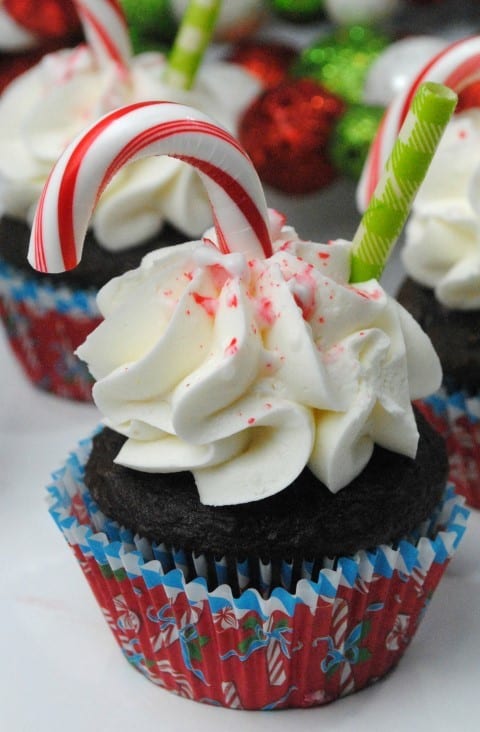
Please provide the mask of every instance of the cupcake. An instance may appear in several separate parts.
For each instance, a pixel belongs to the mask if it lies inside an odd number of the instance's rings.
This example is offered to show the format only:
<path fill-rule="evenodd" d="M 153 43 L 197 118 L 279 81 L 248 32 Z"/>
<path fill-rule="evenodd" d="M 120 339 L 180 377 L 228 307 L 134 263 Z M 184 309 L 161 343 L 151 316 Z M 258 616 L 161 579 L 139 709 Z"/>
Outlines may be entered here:
<path fill-rule="evenodd" d="M 406 230 L 402 257 L 407 276 L 400 289 L 398 299 L 417 320 L 431 339 L 441 361 L 443 376 L 441 388 L 433 395 L 420 403 L 419 407 L 446 439 L 450 465 L 450 477 L 472 506 L 480 507 L 480 403 L 479 399 L 480 367 L 480 241 L 478 233 L 479 219 L 476 191 L 478 184 L 480 129 L 480 114 L 476 98 L 480 69 L 477 61 L 480 48 L 480 35 L 455 41 L 428 61 L 408 87 L 390 105 L 372 147 L 358 188 L 357 199 L 361 210 L 367 205 L 386 154 L 390 151 L 403 119 L 405 108 L 421 81 L 430 79 L 444 83 L 459 94 L 457 112 L 448 125 L 431 166 L 417 194 Z"/>
<path fill-rule="evenodd" d="M 343 239 L 323 244 L 301 240 L 276 212 L 268 213 L 256 172 L 234 139 L 205 116 L 190 109 L 160 104 L 126 109 L 103 120 L 65 153 L 65 161 L 82 151 L 70 222 L 54 214 L 66 205 L 57 191 L 70 166 L 59 165 L 53 172 L 35 221 L 30 258 L 42 270 L 59 269 L 66 254 L 79 259 L 87 220 L 107 177 L 132 154 L 131 139 L 147 138 L 142 154 L 176 154 L 200 170 L 213 206 L 215 225 L 202 239 L 148 253 L 139 267 L 105 284 L 97 296 L 103 321 L 77 351 L 95 377 L 94 399 L 106 418 L 103 428 L 79 445 L 50 485 L 50 512 L 75 554 L 125 658 L 155 684 L 195 700 L 233 708 L 266 709 L 320 705 L 372 684 L 396 665 L 410 641 L 463 532 L 467 513 L 446 481 L 447 459 L 442 439 L 410 403 L 436 389 L 442 376 L 437 356 L 418 323 L 374 281 L 349 283 L 351 244 Z"/>
<path fill-rule="evenodd" d="M 410 311 L 430 337 L 439 356 L 443 367 L 443 382 L 440 390 L 423 402 L 422 409 L 445 437 L 450 458 L 451 478 L 471 505 L 480 508 L 480 241 L 479 230 L 480 220 L 477 202 L 478 172 L 480 168 L 480 109 L 469 109 L 457 115 L 449 125 L 432 166 L 417 197 L 406 232 L 403 261 L 408 276 L 399 291 L 399 300 Z"/>
<path fill-rule="evenodd" d="M 131 57 L 127 27 L 112 1 L 78 5 L 98 14 L 97 21 L 103 24 L 109 45 L 105 48 L 92 31 L 90 15 L 82 15 L 82 21 L 89 44 L 51 54 L 9 86 L 0 98 L 0 311 L 13 349 L 28 376 L 37 386 L 63 396 L 87 400 L 91 398 L 91 380 L 85 368 L 73 355 L 73 351 L 101 318 L 94 300 L 98 289 L 111 278 L 137 265 L 147 251 L 201 234 L 212 221 L 207 198 L 195 172 L 182 162 L 169 158 L 142 161 L 121 172 L 102 197 L 92 221 L 89 247 L 80 271 L 39 279 L 26 260 L 32 217 L 43 186 L 52 167 L 68 142 L 80 131 L 108 111 L 129 103 L 152 99 L 163 99 L 190 104 L 209 111 L 234 134 L 241 111 L 258 92 L 259 83 L 243 69 L 229 63 L 211 62 L 201 67 L 192 90 L 177 89 L 165 80 L 167 61 L 163 54 L 150 52 Z"/>

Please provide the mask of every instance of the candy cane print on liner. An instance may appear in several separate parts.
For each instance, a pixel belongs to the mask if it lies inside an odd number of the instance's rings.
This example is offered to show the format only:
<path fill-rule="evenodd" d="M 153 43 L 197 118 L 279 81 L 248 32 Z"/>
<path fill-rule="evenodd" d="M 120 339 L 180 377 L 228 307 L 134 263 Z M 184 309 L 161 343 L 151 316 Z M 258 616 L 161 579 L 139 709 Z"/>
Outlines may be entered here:
<path fill-rule="evenodd" d="M 34 219 L 28 258 L 33 267 L 39 271 L 53 273 L 73 269 L 80 260 L 88 223 L 99 197 L 115 173 L 126 164 L 147 156 L 168 155 L 187 162 L 197 169 L 204 183 L 211 203 L 220 249 L 224 252 L 243 252 L 255 257 L 269 257 L 272 251 L 265 198 L 258 176 L 249 158 L 233 137 L 204 114 L 186 106 L 165 102 L 143 102 L 118 109 L 105 116 L 76 138 L 65 151 L 52 171 L 42 193 Z"/>
<path fill-rule="evenodd" d="M 84 33 L 90 48 L 93 52 L 100 66 L 112 61 L 120 67 L 124 72 L 128 72 L 132 51 L 129 33 L 124 14 L 117 0 L 73 0 L 81 21 Z"/>
<path fill-rule="evenodd" d="M 428 80 L 441 83 L 458 93 L 467 86 L 480 78 L 480 34 L 451 44 L 431 59 L 417 75 L 407 88 L 398 95 L 387 109 L 372 145 L 357 188 L 357 204 L 360 212 L 366 209 L 383 172 L 387 160 L 391 152 L 410 107 L 414 95 L 421 83 Z"/>

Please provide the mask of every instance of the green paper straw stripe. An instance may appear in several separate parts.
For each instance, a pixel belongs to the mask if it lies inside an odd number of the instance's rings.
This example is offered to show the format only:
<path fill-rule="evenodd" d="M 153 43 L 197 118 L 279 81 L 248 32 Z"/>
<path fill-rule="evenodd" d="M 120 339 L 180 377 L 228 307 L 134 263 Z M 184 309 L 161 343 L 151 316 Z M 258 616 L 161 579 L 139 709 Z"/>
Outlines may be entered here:
<path fill-rule="evenodd" d="M 166 74 L 166 81 L 168 85 L 180 89 L 190 89 L 193 85 L 198 68 L 202 61 L 205 52 L 215 28 L 221 5 L 221 0 L 191 0 L 184 15 L 170 54 Z"/>
<path fill-rule="evenodd" d="M 439 142 L 456 106 L 457 96 L 453 91 L 441 84 L 426 82 L 419 87 L 386 165 L 385 171 L 378 184 L 353 240 L 351 259 L 351 272 L 350 281 L 354 283 L 380 277 L 393 247 L 408 217 L 413 200 L 426 174 Z"/>

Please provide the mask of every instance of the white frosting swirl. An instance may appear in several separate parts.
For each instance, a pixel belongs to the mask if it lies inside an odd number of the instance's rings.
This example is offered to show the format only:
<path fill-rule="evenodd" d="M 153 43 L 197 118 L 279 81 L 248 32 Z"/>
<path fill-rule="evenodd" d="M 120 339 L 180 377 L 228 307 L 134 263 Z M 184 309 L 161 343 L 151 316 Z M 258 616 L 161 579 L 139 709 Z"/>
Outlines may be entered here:
<path fill-rule="evenodd" d="M 350 243 L 342 240 L 325 244 L 300 241 L 291 227 L 282 227 L 278 216 L 272 223 L 273 257 L 248 261 L 242 253 L 221 254 L 211 242 L 216 234 L 207 231 L 205 243 L 194 241 L 148 254 L 139 268 L 111 281 L 99 293 L 98 302 L 105 319 L 78 350 L 78 355 L 86 361 L 96 381 L 94 399 L 111 427 L 128 437 L 117 458 L 118 463 L 146 472 L 193 471 L 202 502 L 214 505 L 248 502 L 275 494 L 292 482 L 307 465 L 334 493 L 350 482 L 367 464 L 375 443 L 414 458 L 419 440 L 410 399 L 424 396 L 439 387 L 441 376 L 439 362 L 429 340 L 417 324 L 374 280 L 357 285 L 349 285 Z"/>
<path fill-rule="evenodd" d="M 147 53 L 132 57 L 130 77 L 122 78 L 114 65 L 99 69 L 89 48 L 83 46 L 47 56 L 34 68 L 20 77 L 7 88 L 0 100 L 0 214 L 9 214 L 31 222 L 37 202 L 48 174 L 61 153 L 74 136 L 105 113 L 120 106 L 134 102 L 160 99 L 187 104 L 208 113 L 235 135 L 240 114 L 259 91 L 259 82 L 241 67 L 221 62 L 204 64 L 198 75 L 194 88 L 190 91 L 174 90 L 162 81 L 166 63 L 163 54 Z M 208 198 L 195 170 L 182 162 L 163 156 L 139 161 L 121 170 L 100 199 L 91 223 L 99 242 L 110 251 L 143 242 L 158 232 L 166 220 L 189 236 L 199 236 L 212 221 Z"/>
<path fill-rule="evenodd" d="M 406 270 L 413 279 L 424 285 L 433 289 L 438 300 L 449 308 L 463 310 L 480 309 L 480 110 L 472 109 L 455 116 L 449 124 L 413 206 L 411 218 L 406 230 L 406 243 L 402 255 Z"/>

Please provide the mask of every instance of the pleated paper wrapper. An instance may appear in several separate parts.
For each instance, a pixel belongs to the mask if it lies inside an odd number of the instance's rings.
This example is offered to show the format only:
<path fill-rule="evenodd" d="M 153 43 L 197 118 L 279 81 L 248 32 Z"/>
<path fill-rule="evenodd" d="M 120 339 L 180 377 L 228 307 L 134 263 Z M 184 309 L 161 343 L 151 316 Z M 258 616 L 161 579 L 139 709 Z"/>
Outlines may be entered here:
<path fill-rule="evenodd" d="M 445 439 L 449 461 L 450 471 L 449 477 L 456 487 L 457 492 L 464 496 L 468 505 L 480 510 L 480 394 L 472 394 L 462 389 L 451 391 L 443 388 L 427 399 L 416 402 L 416 405 L 432 425 Z"/>
<path fill-rule="evenodd" d="M 373 551 L 361 551 L 356 556 L 302 562 L 300 579 L 291 587 L 293 566 L 287 559 L 281 563 L 279 578 L 272 586 L 273 569 L 259 559 L 237 560 L 237 593 L 226 582 L 226 559 L 190 555 L 178 548 L 156 545 L 127 531 L 101 514 L 84 484 L 84 466 L 91 448 L 91 439 L 83 441 L 56 475 L 49 489 L 50 512 L 76 557 L 125 659 L 156 685 L 190 699 L 229 708 L 264 710 L 322 705 L 356 691 L 380 679 L 396 666 L 412 639 L 439 582 L 464 533 L 468 511 L 449 483 L 441 503 L 428 520 L 395 546 L 382 545 Z M 250 572 L 256 560 L 258 570 Z M 257 587 L 251 587 L 253 573 Z"/>
<path fill-rule="evenodd" d="M 101 318 L 96 304 L 94 291 L 76 290 L 63 286 L 57 288 L 46 282 L 39 282 L 0 260 L 0 314 L 10 346 L 26 375 L 37 387 L 62 397 L 82 401 L 91 401 L 92 379 L 85 364 L 74 355 L 74 351 L 100 322 Z"/>

